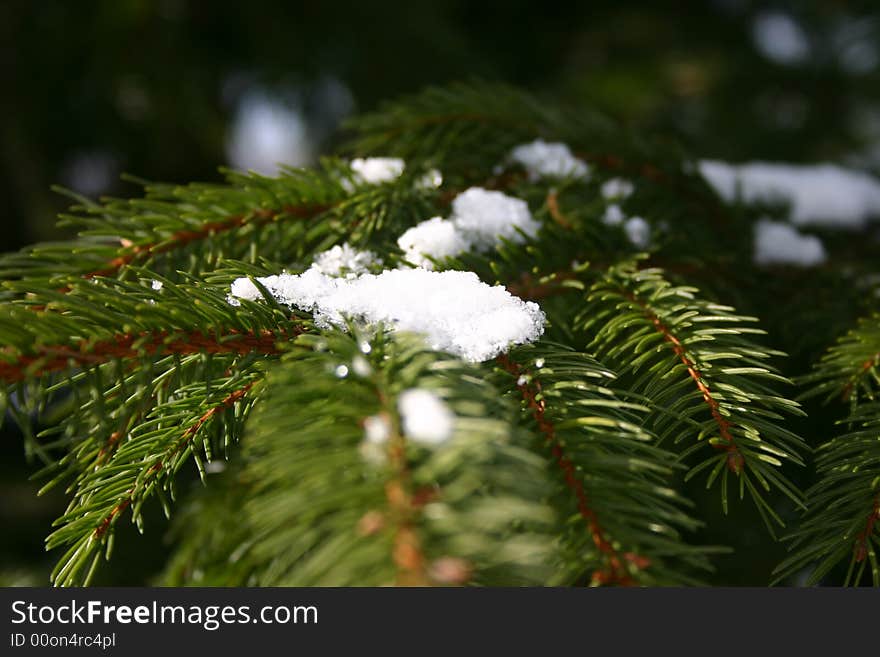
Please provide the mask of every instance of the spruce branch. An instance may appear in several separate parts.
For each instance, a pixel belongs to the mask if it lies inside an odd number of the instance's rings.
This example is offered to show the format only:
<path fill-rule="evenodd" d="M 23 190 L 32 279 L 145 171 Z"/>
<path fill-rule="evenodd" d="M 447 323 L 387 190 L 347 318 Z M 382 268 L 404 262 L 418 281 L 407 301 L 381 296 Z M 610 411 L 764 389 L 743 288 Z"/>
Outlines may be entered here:
<path fill-rule="evenodd" d="M 867 571 L 874 586 L 880 586 L 880 566 L 876 552 L 880 544 L 880 468 L 880 407 L 875 400 L 859 406 L 842 424 L 847 427 L 846 431 L 823 444 L 816 450 L 816 467 L 819 480 L 807 492 L 807 509 L 797 530 L 791 534 L 791 555 L 775 569 L 777 581 L 805 573 L 808 586 L 820 583 L 837 567 L 847 565 L 842 580 L 844 585 L 860 585 Z"/>
<path fill-rule="evenodd" d="M 443 354 L 427 351 L 419 338 L 378 336 L 368 342 L 332 331 L 320 337 L 304 336 L 268 377 L 266 397 L 245 444 L 243 478 L 251 484 L 244 497 L 244 516 L 249 525 L 249 543 L 244 552 L 260 584 L 440 584 L 537 583 L 548 577 L 551 565 L 553 513 L 541 503 L 547 491 L 542 460 L 528 452 L 505 417 L 512 419 L 511 409 L 474 366 L 467 366 Z M 456 417 L 454 434 L 436 447 L 421 446 L 401 422 L 397 400 L 405 390 L 427 390 L 444 400 Z M 391 422 L 377 444 L 365 438 L 364 422 L 371 417 Z M 335 475 L 329 479 L 320 464 L 325 463 Z M 295 489 L 280 485 L 282 481 L 297 481 Z"/>
<path fill-rule="evenodd" d="M 825 353 L 813 373 L 801 378 L 800 383 L 808 388 L 804 398 L 822 396 L 828 401 L 836 397 L 843 401 L 849 402 L 855 408 L 862 400 L 873 401 L 880 382 L 880 372 L 876 369 L 880 363 L 880 316 L 874 314 L 863 318 Z"/>
<path fill-rule="evenodd" d="M 677 149 L 636 138 L 599 114 L 558 107 L 508 87 L 476 83 L 429 90 L 351 122 L 356 153 L 405 156 L 395 176 L 372 181 L 355 176 L 355 163 L 328 158 L 315 169 L 286 169 L 275 178 L 227 172 L 224 184 L 146 185 L 142 199 L 85 201 L 63 220 L 81 231 L 70 243 L 37 246 L 0 259 L 0 382 L 6 385 L 2 401 L 26 432 L 26 446 L 44 459 L 46 486 L 63 486 L 71 501 L 47 545 L 64 549 L 53 576 L 59 586 L 90 582 L 125 518 L 142 528 L 145 505 L 162 504 L 178 544 L 164 576 L 167 583 L 286 585 L 692 584 L 710 570 L 714 549 L 692 544 L 700 525 L 683 483 L 701 473 L 720 488 L 724 512 L 731 482 L 752 498 L 771 531 L 804 500 L 783 468 L 803 464 L 804 443 L 786 424 L 801 408 L 776 389 L 789 382 L 769 363 L 781 353 L 762 346 L 753 319 L 709 299 L 737 299 L 742 278 L 712 282 L 703 296 L 687 282 L 711 272 L 694 253 L 725 241 L 721 257 L 735 263 L 750 250 L 752 210 L 725 206 Z M 518 216 L 492 236 L 461 232 L 463 249 L 448 257 L 425 254 L 429 268 L 468 271 L 525 299 L 533 299 L 528 348 L 501 344 L 507 355 L 483 364 L 468 363 L 427 347 L 422 337 L 387 331 L 307 290 L 286 295 L 271 280 L 302 285 L 305 272 L 334 291 L 364 275 L 340 269 L 341 280 L 318 267 L 326 252 L 370 251 L 366 272 L 414 264 L 402 233 L 437 215 L 464 231 L 454 201 L 476 184 L 476 198 L 512 204 Z M 846 398 L 854 410 L 845 430 L 816 451 L 820 481 L 808 489 L 806 515 L 778 576 L 790 577 L 812 567 L 815 582 L 850 560 L 845 582 L 878 581 L 877 372 L 880 322 L 869 316 L 829 352 L 807 381 L 815 394 Z M 406 418 L 404 399 L 412 392 L 428 396 L 455 429 L 426 441 Z M 511 150 L 547 148 L 534 138 L 565 140 L 569 168 L 541 173 Z M 644 216 L 651 227 L 650 244 L 629 235 L 621 222 Z M 182 509 L 175 503 L 187 469 L 207 486 L 194 487 Z M 424 184 L 424 173 L 442 168 L 442 188 Z M 383 318 L 399 329 L 399 310 Z M 684 283 L 671 284 L 657 264 Z"/>
<path fill-rule="evenodd" d="M 797 404 L 779 395 L 761 381 L 789 383 L 766 362 L 779 353 L 759 346 L 745 336 L 762 332 L 748 325 L 755 319 L 735 314 L 732 308 L 697 299 L 695 289 L 669 285 L 657 269 L 639 269 L 631 262 L 609 269 L 606 276 L 592 287 L 579 322 L 592 337 L 597 354 L 626 373 L 632 390 L 642 393 L 668 415 L 657 417 L 652 424 L 660 439 L 677 443 L 688 438 L 696 442 L 682 453 L 684 457 L 705 451 L 707 445 L 720 455 L 707 455 L 688 472 L 688 478 L 709 469 L 709 486 L 721 475 L 722 505 L 727 509 L 728 472 L 738 479 L 741 498 L 747 490 L 772 532 L 771 520 L 782 526 L 783 520 L 764 495 L 774 487 L 799 506 L 803 505 L 801 493 L 778 469 L 784 461 L 804 465 L 799 453 L 804 450 L 803 440 L 780 424 L 784 414 L 802 414 Z"/>
<path fill-rule="evenodd" d="M 582 482 L 578 476 L 571 460 L 567 457 L 563 448 L 557 438 L 554 424 L 545 418 L 545 400 L 541 398 L 541 386 L 540 381 L 524 375 L 523 366 L 505 355 L 498 358 L 498 362 L 502 368 L 516 378 L 519 391 L 536 424 L 562 473 L 566 484 L 576 499 L 576 505 L 579 513 L 585 521 L 593 543 L 602 555 L 607 565 L 594 571 L 589 579 L 592 584 L 616 584 L 627 586 L 634 584 L 635 580 L 626 572 L 625 562 L 629 562 L 635 569 L 646 569 L 650 564 L 650 560 L 633 553 L 619 554 L 605 536 L 596 513 L 590 505 Z"/>
<path fill-rule="evenodd" d="M 196 440 L 203 437 L 208 427 L 215 424 L 234 407 L 241 405 L 257 380 L 252 375 L 230 391 L 228 386 L 207 394 L 204 388 L 177 391 L 177 398 L 155 407 L 146 422 L 141 423 L 113 453 L 102 467 L 85 471 L 78 477 L 74 489 L 74 497 L 66 513 L 56 523 L 62 526 L 47 538 L 47 549 L 63 546 L 69 547 L 53 572 L 52 579 L 56 585 L 88 584 L 96 571 L 102 552 L 106 549 L 108 558 L 112 547 L 110 531 L 126 511 L 131 510 L 133 520 L 140 525 L 142 505 L 150 496 L 158 495 L 167 513 L 171 513 L 165 493 L 173 493 L 171 486 L 173 476 L 192 455 L 203 473 Z M 225 428 L 219 432 L 231 432 L 231 425 L 224 421 Z M 246 415 L 249 404 L 239 413 L 238 423 L 242 414 Z M 204 453 L 210 457 L 210 448 Z"/>
<path fill-rule="evenodd" d="M 521 398 L 527 426 L 537 432 L 535 448 L 548 459 L 548 468 L 554 470 L 565 491 L 555 498 L 562 518 L 579 517 L 579 526 L 569 523 L 561 533 L 571 563 L 564 566 L 559 576 L 564 583 L 588 583 L 592 585 L 640 585 L 650 583 L 695 583 L 695 573 L 710 567 L 706 557 L 715 549 L 687 545 L 683 535 L 700 525 L 686 513 L 687 502 L 670 487 L 672 474 L 680 468 L 673 454 L 651 444 L 656 438 L 639 425 L 648 408 L 637 402 L 624 399 L 609 388 L 617 375 L 586 355 L 561 346 L 544 343 L 532 348 L 521 348 L 497 360 Z"/>
<path fill-rule="evenodd" d="M 9 383 L 16 383 L 29 378 L 40 377 L 61 371 L 104 364 L 112 360 L 171 355 L 205 354 L 231 354 L 244 355 L 254 352 L 266 355 L 276 355 L 280 353 L 277 347 L 278 342 L 294 337 L 302 331 L 297 326 L 291 329 L 283 328 L 276 332 L 266 329 L 257 332 L 232 330 L 220 335 L 205 334 L 200 331 L 176 332 L 161 331 L 136 334 L 119 334 L 109 339 L 95 342 L 83 341 L 75 347 L 64 345 L 36 345 L 33 354 L 20 355 L 11 362 L 0 362 L 0 380 Z"/>

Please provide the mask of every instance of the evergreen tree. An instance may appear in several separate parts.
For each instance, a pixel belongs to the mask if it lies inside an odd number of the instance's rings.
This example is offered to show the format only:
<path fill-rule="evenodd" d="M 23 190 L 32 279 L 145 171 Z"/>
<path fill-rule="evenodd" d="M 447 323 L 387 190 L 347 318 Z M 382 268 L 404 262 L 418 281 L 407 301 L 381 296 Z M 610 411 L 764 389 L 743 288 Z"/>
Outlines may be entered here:
<path fill-rule="evenodd" d="M 876 551 L 880 534 L 880 443 L 877 392 L 880 336 L 869 296 L 871 256 L 828 232 L 828 263 L 814 271 L 753 262 L 753 230 L 774 229 L 765 217 L 797 218 L 798 204 L 724 201 L 705 179 L 712 172 L 672 145 L 631 134 L 597 112 L 555 105 L 503 86 L 477 83 L 429 89 L 350 122 L 347 147 L 315 169 L 285 169 L 276 177 L 226 172 L 226 183 L 179 186 L 142 182 L 142 197 L 94 202 L 81 198 L 62 222 L 80 231 L 72 242 L 41 244 L 3 258 L 0 333 L 5 408 L 25 433 L 25 447 L 49 487 L 63 487 L 71 502 L 46 542 L 59 558 L 51 580 L 58 585 L 88 584 L 111 553 L 120 524 L 132 522 L 143 531 L 146 510 L 158 504 L 172 521 L 174 545 L 160 583 L 226 585 L 659 585 L 710 583 L 727 547 L 702 540 L 723 518 L 707 510 L 695 481 L 725 514 L 748 504 L 757 511 L 767 536 L 787 540 L 792 552 L 776 569 L 776 582 L 880 583 Z M 812 299 L 793 318 L 790 301 L 824 280 L 849 291 L 830 300 Z M 803 376 L 797 364 L 815 356 L 862 309 L 866 315 Z M 797 260 L 818 258 L 796 233 Z M 780 330 L 766 336 L 752 312 Z M 838 408 L 847 415 L 827 434 Z M 204 486 L 188 486 L 194 468 Z"/>

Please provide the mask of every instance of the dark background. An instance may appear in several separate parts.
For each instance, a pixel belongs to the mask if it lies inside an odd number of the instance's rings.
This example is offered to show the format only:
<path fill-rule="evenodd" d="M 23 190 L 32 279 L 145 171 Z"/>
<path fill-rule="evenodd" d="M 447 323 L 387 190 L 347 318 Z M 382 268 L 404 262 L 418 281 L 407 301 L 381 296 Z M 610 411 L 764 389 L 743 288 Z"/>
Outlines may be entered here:
<path fill-rule="evenodd" d="M 433 84 L 476 77 L 513 83 L 567 101 L 598 107 L 638 132 L 675 139 L 696 156 L 731 160 L 834 161 L 880 171 L 880 9 L 875 1 L 753 2 L 746 0 L 654 2 L 499 2 L 455 0 L 368 2 L 249 2 L 214 0 L 5 1 L 0 8 L 0 248 L 10 251 L 30 242 L 65 237 L 53 223 L 68 201 L 49 190 L 56 183 L 89 196 L 134 194 L 137 188 L 118 180 L 122 172 L 171 183 L 218 179 L 217 165 L 254 166 L 270 174 L 273 161 L 305 164 L 334 145 L 334 132 L 345 115 L 375 108 L 380 101 Z M 18 436 L 7 426 L 0 437 L 0 583 L 44 583 L 53 555 L 43 554 L 43 538 L 63 507 L 62 495 L 36 496 Z M 143 584 L 164 560 L 163 521 L 156 517 L 136 548 L 130 532 L 121 532 L 118 557 L 102 577 L 109 584 Z M 734 535 L 711 537 L 742 548 L 725 565 L 719 584 L 763 584 L 780 553 L 757 537 Z M 742 528 L 744 519 L 732 518 L 728 528 Z"/>

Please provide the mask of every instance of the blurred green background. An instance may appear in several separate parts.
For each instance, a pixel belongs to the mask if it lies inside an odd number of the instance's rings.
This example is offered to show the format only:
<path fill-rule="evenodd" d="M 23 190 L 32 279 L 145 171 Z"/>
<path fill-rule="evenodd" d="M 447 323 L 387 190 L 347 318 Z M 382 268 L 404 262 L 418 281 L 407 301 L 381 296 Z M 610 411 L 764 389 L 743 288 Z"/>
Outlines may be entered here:
<path fill-rule="evenodd" d="M 697 156 L 731 160 L 833 161 L 880 171 L 880 5 L 875 1 L 753 2 L 748 0 L 551 2 L 450 0 L 369 2 L 236 2 L 224 0 L 7 0 L 0 5 L 0 244 L 7 251 L 31 242 L 65 237 L 53 224 L 68 202 L 48 189 L 56 183 L 92 197 L 137 193 L 118 177 L 124 172 L 157 181 L 218 180 L 218 164 L 271 172 L 278 161 L 305 165 L 332 146 L 340 120 L 389 98 L 432 84 L 477 77 L 514 83 L 541 94 L 602 109 L 635 131 L 675 141 Z M 65 503 L 60 494 L 35 497 L 39 484 L 28 479 L 35 467 L 25 463 L 19 436 L 8 426 L 3 429 L 0 468 L 0 583 L 45 583 L 52 556 L 43 552 L 43 539 Z M 762 585 L 781 551 L 768 544 L 757 521 L 754 536 L 739 531 L 746 519 L 732 518 L 730 535 L 716 534 L 707 538 L 736 545 L 739 552 L 726 560 L 718 583 Z M 163 519 L 155 517 L 142 540 L 122 531 L 113 565 L 105 570 L 101 584 L 144 584 L 164 560 Z"/>

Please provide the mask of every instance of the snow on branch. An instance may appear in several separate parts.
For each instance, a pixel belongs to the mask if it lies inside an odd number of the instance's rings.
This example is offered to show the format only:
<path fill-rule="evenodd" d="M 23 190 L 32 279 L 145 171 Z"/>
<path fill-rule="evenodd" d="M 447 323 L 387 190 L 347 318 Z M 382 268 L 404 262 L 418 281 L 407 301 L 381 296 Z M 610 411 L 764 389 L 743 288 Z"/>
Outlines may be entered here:
<path fill-rule="evenodd" d="M 535 341 L 544 331 L 545 316 L 537 304 L 519 299 L 500 286 L 490 286 L 480 281 L 475 273 L 456 271 L 434 272 L 423 269 L 393 270 L 345 278 L 334 278 L 311 268 L 300 275 L 282 274 L 257 279 L 278 302 L 312 313 L 318 326 L 345 328 L 347 318 L 371 326 L 381 325 L 395 330 L 423 334 L 433 349 L 450 352 L 468 361 L 484 361 L 505 352 L 510 346 Z M 263 296 L 249 278 L 239 278 L 231 285 L 231 296 L 238 299 L 259 300 Z"/>
<path fill-rule="evenodd" d="M 435 217 L 422 222 L 404 232 L 398 240 L 398 246 L 405 252 L 407 261 L 415 265 L 429 269 L 434 268 L 429 258 L 440 259 L 471 251 L 483 252 L 499 246 L 504 239 L 521 244 L 526 237 L 534 237 L 541 225 L 532 218 L 527 202 L 497 191 L 492 191 L 473 186 L 452 200 L 452 216 L 448 219 Z"/>
<path fill-rule="evenodd" d="M 521 165 L 525 168 L 531 180 L 536 180 L 543 177 L 568 178 L 586 178 L 590 172 L 586 163 L 573 155 L 569 147 L 563 143 L 549 143 L 539 138 L 532 142 L 515 147 L 509 156 L 512 161 Z"/>
<path fill-rule="evenodd" d="M 823 264 L 827 257 L 823 243 L 817 236 L 803 235 L 795 228 L 785 223 L 766 220 L 761 220 L 755 225 L 754 242 L 754 260 L 756 264 L 761 265 L 783 264 L 807 267 Z"/>
<path fill-rule="evenodd" d="M 359 181 L 371 184 L 376 184 L 393 181 L 402 175 L 405 167 L 404 161 L 398 158 L 376 157 L 369 158 L 357 158 L 351 161 L 350 166 L 356 177 Z"/>
<path fill-rule="evenodd" d="M 406 167 L 404 160 L 399 158 L 381 157 L 370 157 L 366 158 L 355 158 L 349 163 L 352 171 L 352 182 L 359 184 L 369 184 L 373 185 L 392 182 L 398 179 L 403 173 Z M 418 180 L 418 185 L 424 189 L 437 188 L 442 184 L 443 178 L 439 170 L 431 169 Z M 345 180 L 341 182 L 348 192 L 354 191 L 351 182 Z"/>
<path fill-rule="evenodd" d="M 365 273 L 372 264 L 381 264 L 382 260 L 370 251 L 359 251 L 346 243 L 341 246 L 337 245 L 326 251 L 320 253 L 315 256 L 313 267 L 322 273 L 331 276 L 338 276 L 348 274 L 356 274 Z"/>
<path fill-rule="evenodd" d="M 880 218 L 880 181 L 865 173 L 829 164 L 799 166 L 775 163 L 756 162 L 739 165 L 733 165 L 718 161 L 704 160 L 699 163 L 701 173 L 722 198 L 728 201 L 741 200 L 747 202 L 785 202 L 791 205 L 791 221 L 797 225 L 813 225 L 831 228 L 850 229 L 862 229 L 869 219 Z"/>

